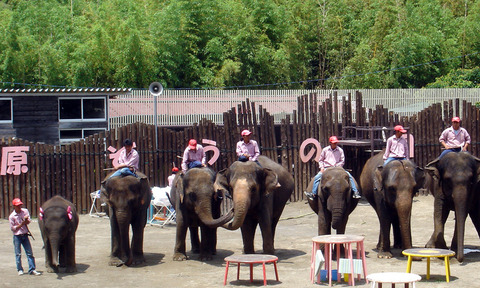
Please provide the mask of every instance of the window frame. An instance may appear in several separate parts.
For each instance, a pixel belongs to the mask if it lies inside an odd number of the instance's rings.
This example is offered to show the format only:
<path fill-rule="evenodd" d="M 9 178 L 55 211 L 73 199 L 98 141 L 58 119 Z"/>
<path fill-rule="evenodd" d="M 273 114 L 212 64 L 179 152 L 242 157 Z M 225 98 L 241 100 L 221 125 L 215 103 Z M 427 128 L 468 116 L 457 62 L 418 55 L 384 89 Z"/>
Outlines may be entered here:
<path fill-rule="evenodd" d="M 0 124 L 9 124 L 13 123 L 13 98 L 9 97 L 10 98 L 0 98 L 0 101 L 10 101 L 10 120 L 0 120 Z"/>
<path fill-rule="evenodd" d="M 58 100 L 58 121 L 63 123 L 68 122 L 90 122 L 107 121 L 107 104 L 106 97 L 98 96 L 94 97 L 59 97 Z M 63 100 L 80 100 L 80 112 L 81 118 L 75 119 L 62 119 L 61 116 L 61 107 L 60 102 Z M 104 116 L 103 118 L 84 118 L 84 101 L 87 100 L 96 100 L 94 99 L 99 99 L 103 100 Z M 83 136 L 83 132 L 82 130 L 82 134 Z"/>
<path fill-rule="evenodd" d="M 61 145 L 64 145 L 69 144 L 73 142 L 79 141 L 85 138 L 85 131 L 88 130 L 100 130 L 107 131 L 107 129 L 105 128 L 100 127 L 98 128 L 73 128 L 59 129 L 58 136 L 59 134 L 59 141 Z M 75 130 L 81 130 L 82 137 L 80 138 L 68 138 L 70 139 L 61 138 L 61 132 L 64 131 L 73 131 Z"/>

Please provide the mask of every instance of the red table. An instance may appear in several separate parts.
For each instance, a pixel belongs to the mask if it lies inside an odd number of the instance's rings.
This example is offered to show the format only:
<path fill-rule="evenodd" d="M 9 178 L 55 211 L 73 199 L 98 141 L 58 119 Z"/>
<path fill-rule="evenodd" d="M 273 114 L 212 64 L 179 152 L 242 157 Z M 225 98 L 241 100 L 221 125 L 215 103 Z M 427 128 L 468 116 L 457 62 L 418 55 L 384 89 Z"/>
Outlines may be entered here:
<path fill-rule="evenodd" d="M 367 283 L 369 282 L 366 278 L 367 273 L 364 246 L 364 237 L 354 235 L 338 234 L 336 235 L 325 235 L 317 236 L 312 238 L 313 244 L 311 262 L 311 271 L 310 276 L 312 283 L 320 282 L 320 273 L 315 280 L 315 257 L 316 251 L 320 249 L 320 244 L 324 244 L 325 264 L 327 272 L 327 277 L 329 280 L 329 286 L 331 286 L 332 272 L 332 256 L 333 246 L 336 245 L 337 253 L 337 281 L 341 281 L 341 276 L 339 271 L 338 271 L 340 255 L 340 245 L 345 243 L 345 253 L 347 258 L 349 259 L 351 271 L 349 279 L 349 285 L 355 285 L 353 262 L 352 244 L 357 243 L 357 254 L 356 258 L 362 260 L 362 264 L 364 277 Z"/>
<path fill-rule="evenodd" d="M 226 264 L 226 268 L 224 280 L 224 285 L 226 285 L 227 278 L 229 265 L 231 263 L 237 263 L 237 280 L 239 279 L 240 271 L 240 264 L 249 264 L 250 268 L 250 282 L 253 282 L 253 264 L 262 264 L 263 268 L 263 273 L 264 283 L 265 287 L 267 283 L 266 277 L 265 266 L 266 263 L 273 263 L 275 270 L 276 281 L 279 281 L 277 267 L 276 262 L 277 264 L 278 257 L 272 255 L 256 254 L 245 254 L 241 255 L 232 255 L 225 258 Z"/>

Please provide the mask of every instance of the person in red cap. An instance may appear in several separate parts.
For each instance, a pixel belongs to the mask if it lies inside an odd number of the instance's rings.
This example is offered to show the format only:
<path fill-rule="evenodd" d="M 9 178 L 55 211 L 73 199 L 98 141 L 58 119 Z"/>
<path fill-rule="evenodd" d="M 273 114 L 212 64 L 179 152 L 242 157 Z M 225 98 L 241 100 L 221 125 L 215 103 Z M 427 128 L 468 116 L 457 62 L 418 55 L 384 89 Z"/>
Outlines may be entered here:
<path fill-rule="evenodd" d="M 14 251 L 15 251 L 17 272 L 19 276 L 23 275 L 24 273 L 21 261 L 21 246 L 23 246 L 26 255 L 28 260 L 29 268 L 28 274 L 37 276 L 42 274 L 35 270 L 35 259 L 33 255 L 32 248 L 28 237 L 29 231 L 27 225 L 31 222 L 29 212 L 26 208 L 21 208 L 23 204 L 19 198 L 15 198 L 12 202 L 13 207 L 14 211 L 10 214 L 9 219 L 10 228 L 13 233 Z"/>
<path fill-rule="evenodd" d="M 383 158 L 384 162 L 383 166 L 384 166 L 391 161 L 396 160 L 406 160 L 409 154 L 408 148 L 408 144 L 406 138 L 402 137 L 403 134 L 407 132 L 400 124 L 394 127 L 395 134 L 387 139 L 386 149 Z"/>
<path fill-rule="evenodd" d="M 451 120 L 452 126 L 444 130 L 439 138 L 440 144 L 445 148 L 437 159 L 441 159 L 445 155 L 450 152 L 456 152 L 467 151 L 467 148 L 471 142 L 470 136 L 466 129 L 460 126 L 460 121 L 461 121 L 459 117 L 453 117 Z"/>
<path fill-rule="evenodd" d="M 194 139 L 190 139 L 187 147 L 184 152 L 181 167 L 182 165 L 182 171 L 185 173 L 188 169 L 206 167 L 206 156 L 202 145 L 198 144 L 196 140 Z"/>
<path fill-rule="evenodd" d="M 314 200 L 317 195 L 318 191 L 318 186 L 320 183 L 322 177 L 322 173 L 327 169 L 331 167 L 343 167 L 345 163 L 345 158 L 343 149 L 337 145 L 339 139 L 335 136 L 331 136 L 329 139 L 330 145 L 322 149 L 319 161 L 320 172 L 315 176 L 313 186 L 312 192 L 303 191 L 304 193 L 310 200 Z M 357 199 L 362 198 L 356 186 L 352 175 L 347 171 L 346 171 L 349 176 L 351 188 L 353 193 L 352 197 Z"/>
<path fill-rule="evenodd" d="M 236 148 L 236 152 L 238 157 L 238 161 L 246 162 L 247 161 L 257 161 L 258 158 L 260 154 L 260 150 L 259 149 L 258 144 L 255 140 L 251 140 L 250 138 L 252 133 L 248 130 L 243 130 L 241 133 L 243 140 L 239 141 L 237 144 Z"/>
<path fill-rule="evenodd" d="M 172 174 L 167 178 L 168 180 L 168 186 L 171 187 L 172 187 L 173 183 L 173 181 L 176 175 L 179 170 L 177 167 L 173 167 L 172 170 Z"/>

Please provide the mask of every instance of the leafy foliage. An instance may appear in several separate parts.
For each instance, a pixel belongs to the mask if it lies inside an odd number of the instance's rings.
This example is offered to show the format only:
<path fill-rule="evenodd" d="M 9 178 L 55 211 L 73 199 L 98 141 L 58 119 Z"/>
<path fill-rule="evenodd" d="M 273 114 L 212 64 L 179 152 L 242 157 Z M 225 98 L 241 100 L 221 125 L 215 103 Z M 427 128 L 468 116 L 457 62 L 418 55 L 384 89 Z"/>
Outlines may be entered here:
<path fill-rule="evenodd" d="M 146 88 L 152 81 L 159 81 L 167 88 L 204 88 L 241 87 L 261 89 L 284 88 L 355 88 L 464 87 L 477 87 L 476 71 L 480 65 L 480 0 L 451 1 L 445 0 L 256 0 L 197 1 L 185 0 L 61 0 L 10 0 L 0 2 L 0 54 L 0 87 L 29 87 L 23 83 L 60 86 L 89 87 L 121 87 Z"/>

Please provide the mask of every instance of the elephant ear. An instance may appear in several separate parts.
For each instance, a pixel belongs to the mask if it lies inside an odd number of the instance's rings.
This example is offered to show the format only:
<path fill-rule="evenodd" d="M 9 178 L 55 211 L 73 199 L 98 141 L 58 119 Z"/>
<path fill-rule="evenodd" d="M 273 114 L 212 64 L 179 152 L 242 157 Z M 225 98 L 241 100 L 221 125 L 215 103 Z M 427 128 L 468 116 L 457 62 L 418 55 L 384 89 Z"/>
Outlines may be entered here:
<path fill-rule="evenodd" d="M 218 194 L 224 195 L 228 195 L 230 192 L 229 178 L 230 172 L 228 168 L 225 168 L 218 172 L 214 183 L 214 191 Z"/>
<path fill-rule="evenodd" d="M 381 191 L 383 190 L 383 179 L 382 174 L 384 166 L 378 166 L 374 171 L 373 181 L 374 183 L 374 190 Z"/>
<path fill-rule="evenodd" d="M 183 179 L 185 174 L 183 173 L 181 173 L 178 177 L 174 183 L 175 192 L 177 192 L 174 194 L 178 195 L 180 203 L 183 203 L 185 193 L 184 188 L 184 183 Z"/>
<path fill-rule="evenodd" d="M 263 168 L 264 178 L 265 195 L 267 196 L 271 193 L 277 188 L 281 186 L 278 180 L 278 175 L 272 170 L 268 168 Z"/>
<path fill-rule="evenodd" d="M 441 188 L 440 182 L 441 178 L 440 177 L 440 173 L 436 165 L 438 163 L 438 159 L 431 162 L 425 166 L 424 171 L 429 174 L 427 175 L 426 176 L 425 187 L 434 195 L 441 192 L 440 190 Z"/>

